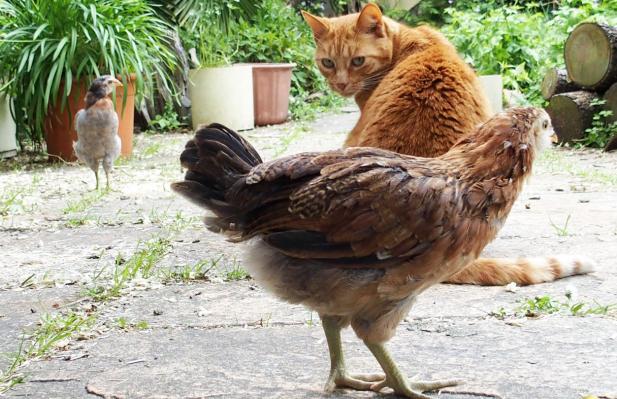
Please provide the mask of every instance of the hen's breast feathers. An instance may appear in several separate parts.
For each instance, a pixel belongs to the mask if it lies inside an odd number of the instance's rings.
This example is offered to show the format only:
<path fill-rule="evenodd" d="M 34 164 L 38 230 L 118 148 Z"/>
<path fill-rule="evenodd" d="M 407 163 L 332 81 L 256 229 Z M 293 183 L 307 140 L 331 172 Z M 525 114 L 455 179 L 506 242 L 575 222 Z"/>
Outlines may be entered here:
<path fill-rule="evenodd" d="M 320 154 L 306 153 L 259 165 L 227 192 L 225 200 L 237 209 L 244 209 L 243 215 L 233 220 L 210 218 L 209 222 L 226 230 L 234 230 L 245 238 L 258 235 L 272 247 L 291 257 L 323 260 L 342 267 L 387 268 L 411 259 L 417 260 L 435 255 L 444 261 L 450 257 L 478 252 L 494 234 L 483 209 L 465 200 L 470 188 L 465 182 L 457 178 L 455 170 L 447 163 L 438 159 L 431 160 L 400 156 L 389 152 L 370 148 L 351 148 L 343 151 L 332 151 Z M 469 234 L 487 236 L 479 240 L 469 240 Z"/>

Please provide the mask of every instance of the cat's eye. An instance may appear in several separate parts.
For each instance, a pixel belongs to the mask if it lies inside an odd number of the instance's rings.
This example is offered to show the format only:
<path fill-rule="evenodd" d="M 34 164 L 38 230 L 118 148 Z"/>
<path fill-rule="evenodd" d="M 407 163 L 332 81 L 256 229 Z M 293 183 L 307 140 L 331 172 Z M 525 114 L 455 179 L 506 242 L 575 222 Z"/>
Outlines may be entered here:
<path fill-rule="evenodd" d="M 366 57 L 356 57 L 352 58 L 352 65 L 356 67 L 358 67 L 364 64 L 365 58 Z"/>
<path fill-rule="evenodd" d="M 329 69 L 334 68 L 335 64 L 333 60 L 327 58 L 323 58 L 322 60 L 321 58 L 321 62 L 324 67 Z"/>
<path fill-rule="evenodd" d="M 549 125 L 549 124 L 548 120 L 544 120 L 542 125 L 543 129 L 547 129 Z"/>

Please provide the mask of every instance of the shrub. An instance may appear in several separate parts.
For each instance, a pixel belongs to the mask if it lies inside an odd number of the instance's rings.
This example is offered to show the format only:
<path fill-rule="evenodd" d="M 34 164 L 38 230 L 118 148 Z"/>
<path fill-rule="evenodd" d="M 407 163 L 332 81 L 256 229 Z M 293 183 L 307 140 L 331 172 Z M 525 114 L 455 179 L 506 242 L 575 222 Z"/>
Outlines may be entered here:
<path fill-rule="evenodd" d="M 482 13 L 471 10 L 448 9 L 448 23 L 442 27 L 443 31 L 471 65 L 481 74 L 503 74 L 505 88 L 521 91 L 533 105 L 543 103 L 540 91 L 540 85 L 547 68 L 558 66 L 563 67 L 563 47 L 568 34 L 578 23 L 590 19 L 616 23 L 613 18 L 617 17 L 617 1 L 613 0 L 597 4 L 592 0 L 563 1 L 560 8 L 547 12 L 539 12 L 536 3 L 526 7 L 514 6 L 495 8 Z"/>

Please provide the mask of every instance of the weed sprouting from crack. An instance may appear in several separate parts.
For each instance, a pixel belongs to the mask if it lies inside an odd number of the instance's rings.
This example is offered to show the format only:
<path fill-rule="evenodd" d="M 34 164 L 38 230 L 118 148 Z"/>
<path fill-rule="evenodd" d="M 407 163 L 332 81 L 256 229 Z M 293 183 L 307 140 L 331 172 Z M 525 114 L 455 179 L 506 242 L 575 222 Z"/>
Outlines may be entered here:
<path fill-rule="evenodd" d="M 563 225 L 561 226 L 558 225 L 554 223 L 550 217 L 549 218 L 549 222 L 550 224 L 556 232 L 558 236 L 562 237 L 569 236 L 570 234 L 568 230 L 568 225 L 570 221 L 571 217 L 571 215 L 567 215 L 567 217 Z"/>
<path fill-rule="evenodd" d="M 79 313 L 71 311 L 65 314 L 60 313 L 55 315 L 47 314 L 43 315 L 39 322 L 39 326 L 31 333 L 23 336 L 17 352 L 13 355 L 11 363 L 5 371 L 0 371 L 0 393 L 5 392 L 14 386 L 24 381 L 24 377 L 19 374 L 19 368 L 24 365 L 27 361 L 43 357 L 54 349 L 68 345 L 71 338 L 84 329 L 91 326 L 94 321 L 94 317 L 85 313 Z"/>
<path fill-rule="evenodd" d="M 171 242 L 168 238 L 158 237 L 142 243 L 138 244 L 138 248 L 130 257 L 125 259 L 121 254 L 117 255 L 114 262 L 114 269 L 112 273 L 110 283 L 106 286 L 96 285 L 86 290 L 86 294 L 97 301 L 107 301 L 111 299 L 119 297 L 130 281 L 138 277 L 145 278 L 149 278 L 153 273 L 153 269 L 168 252 L 171 248 Z"/>
<path fill-rule="evenodd" d="M 136 322 L 130 322 L 124 317 L 120 317 L 116 319 L 116 321 L 117 327 L 123 330 L 130 330 L 134 329 L 141 330 L 145 330 L 149 328 L 149 326 L 148 322 L 144 320 L 140 320 Z"/>
<path fill-rule="evenodd" d="M 110 192 L 107 190 L 96 190 L 84 193 L 80 199 L 75 201 L 70 201 L 62 211 L 65 215 L 68 214 L 83 212 L 99 201 Z"/>
<path fill-rule="evenodd" d="M 225 281 L 229 282 L 232 281 L 238 281 L 243 280 L 250 279 L 250 275 L 241 265 L 236 259 L 234 258 L 231 270 L 227 271 L 225 275 Z"/>
<path fill-rule="evenodd" d="M 553 298 L 549 295 L 543 295 L 530 298 L 526 298 L 520 301 L 518 306 L 513 312 L 509 312 L 503 307 L 495 311 L 490 312 L 489 315 L 498 319 L 502 320 L 508 317 L 521 317 L 536 318 L 544 315 L 559 314 L 569 314 L 567 315 L 582 317 L 590 315 L 608 315 L 617 311 L 617 304 L 601 304 L 597 301 L 589 302 L 576 300 L 573 296 L 571 292 L 565 292 L 565 300 L 560 300 Z"/>
<path fill-rule="evenodd" d="M 160 275 L 161 280 L 165 283 L 174 281 L 187 282 L 201 280 L 208 280 L 209 272 L 217 268 L 219 263 L 223 259 L 223 254 L 218 257 L 219 258 L 202 260 L 192 265 L 185 265 L 178 269 L 167 269 L 161 270 Z"/>
<path fill-rule="evenodd" d="M 36 205 L 26 205 L 25 197 L 33 192 L 37 187 L 41 179 L 41 175 L 33 175 L 31 184 L 28 186 L 22 186 L 15 188 L 10 188 L 0 192 L 0 216 L 7 216 L 14 212 L 32 212 L 36 207 Z"/>

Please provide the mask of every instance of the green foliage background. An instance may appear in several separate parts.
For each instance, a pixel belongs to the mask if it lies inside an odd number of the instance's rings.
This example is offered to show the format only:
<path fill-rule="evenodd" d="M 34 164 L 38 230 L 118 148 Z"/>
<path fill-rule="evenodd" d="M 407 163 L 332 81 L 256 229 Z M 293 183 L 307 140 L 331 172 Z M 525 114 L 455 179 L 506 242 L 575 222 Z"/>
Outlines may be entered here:
<path fill-rule="evenodd" d="M 546 10 L 531 2 L 524 6 L 514 5 L 499 7 L 476 7 L 468 9 L 447 8 L 446 13 L 446 24 L 440 29 L 449 38 L 468 63 L 474 66 L 479 74 L 503 74 L 505 88 L 522 92 L 532 104 L 541 105 L 543 101 L 540 91 L 540 85 L 547 69 L 553 67 L 564 67 L 563 48 L 569 32 L 582 21 L 591 20 L 607 22 L 617 25 L 617 0 L 599 2 L 589 0 L 566 0 L 556 9 Z"/>
<path fill-rule="evenodd" d="M 331 107 L 342 103 L 342 99 L 330 92 L 314 61 L 314 44 L 311 31 L 297 11 L 282 0 L 261 0 L 254 14 L 227 24 L 227 34 L 222 35 L 219 28 L 208 23 L 204 18 L 193 26 L 182 30 L 181 35 L 186 48 L 194 47 L 197 51 L 199 60 L 202 66 L 213 66 L 239 62 L 286 62 L 295 64 L 292 79 L 290 110 L 293 117 L 300 118 L 313 115 L 316 110 L 325 107 Z"/>
<path fill-rule="evenodd" d="M 535 105 L 542 105 L 543 101 L 540 91 L 540 85 L 546 70 L 552 67 L 564 67 L 563 48 L 569 32 L 580 22 L 590 20 L 617 25 L 617 0 L 564 0 L 556 2 L 551 0 L 528 1 L 516 0 L 423 0 L 413 11 L 387 10 L 388 14 L 395 19 L 413 26 L 420 24 L 428 24 L 438 27 L 455 46 L 467 62 L 473 66 L 479 74 L 502 74 L 506 89 L 519 91 L 526 96 L 528 102 Z"/>

